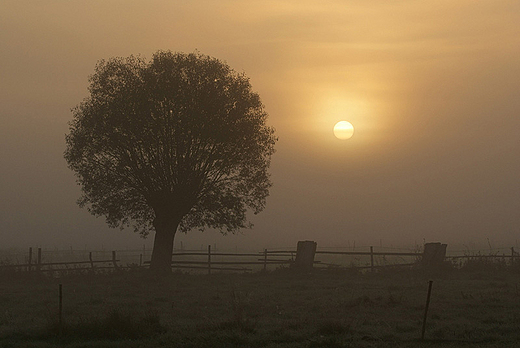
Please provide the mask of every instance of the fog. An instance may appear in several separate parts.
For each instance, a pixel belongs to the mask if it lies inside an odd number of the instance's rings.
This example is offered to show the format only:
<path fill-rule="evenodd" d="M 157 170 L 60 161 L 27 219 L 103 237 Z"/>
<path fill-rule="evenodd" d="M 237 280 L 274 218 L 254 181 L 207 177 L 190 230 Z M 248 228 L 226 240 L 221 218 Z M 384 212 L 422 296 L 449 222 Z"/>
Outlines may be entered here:
<path fill-rule="evenodd" d="M 298 240 L 315 240 L 319 246 L 379 245 L 396 246 L 435 241 L 451 244 L 513 246 L 517 241 L 520 225 L 520 97 L 520 4 L 516 1 L 438 1 L 430 3 L 411 1 L 326 1 L 322 2 L 238 1 L 45 1 L 5 0 L 0 3 L 0 225 L 1 248 L 37 246 L 48 248 L 140 248 L 151 245 L 153 235 L 144 241 L 130 229 L 121 231 L 108 228 L 102 218 L 96 218 L 75 204 L 81 192 L 63 157 L 72 108 L 87 96 L 88 79 L 98 60 L 133 54 L 149 58 L 157 49 L 187 52 L 197 51 L 219 58 L 249 77 L 254 90 L 260 95 L 279 138 L 271 167 L 273 186 L 264 212 L 251 218 L 254 228 L 235 235 L 222 236 L 216 231 L 177 233 L 175 247 L 195 248 L 212 243 L 223 249 L 262 249 L 266 247 L 295 247 Z M 341 119 L 354 124 L 355 134 L 350 140 L 336 140 L 331 129 Z"/>

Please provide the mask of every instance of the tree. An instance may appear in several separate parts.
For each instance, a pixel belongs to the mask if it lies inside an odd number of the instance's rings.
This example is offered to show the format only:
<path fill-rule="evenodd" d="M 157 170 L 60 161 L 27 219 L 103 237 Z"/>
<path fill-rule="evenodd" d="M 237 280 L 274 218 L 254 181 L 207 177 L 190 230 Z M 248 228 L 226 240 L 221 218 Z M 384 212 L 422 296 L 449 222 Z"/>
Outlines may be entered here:
<path fill-rule="evenodd" d="M 77 204 L 88 209 L 94 216 L 105 216 L 109 227 L 132 227 L 144 236 L 155 230 L 155 236 L 150 269 L 159 273 L 170 272 L 174 237 L 177 230 L 185 232 L 195 228 L 203 230 L 207 227 L 218 229 L 224 234 L 252 226 L 245 216 L 249 210 L 256 214 L 264 209 L 271 184 L 268 169 L 276 140 L 273 128 L 266 125 L 267 114 L 258 95 L 252 91 L 248 78 L 243 74 L 238 74 L 222 61 L 199 53 L 185 54 L 158 50 L 149 62 L 134 56 L 99 61 L 89 81 L 89 96 L 73 109 L 73 118 L 66 140 L 67 147 L 64 156 L 69 166 L 75 173 L 83 194 Z"/>

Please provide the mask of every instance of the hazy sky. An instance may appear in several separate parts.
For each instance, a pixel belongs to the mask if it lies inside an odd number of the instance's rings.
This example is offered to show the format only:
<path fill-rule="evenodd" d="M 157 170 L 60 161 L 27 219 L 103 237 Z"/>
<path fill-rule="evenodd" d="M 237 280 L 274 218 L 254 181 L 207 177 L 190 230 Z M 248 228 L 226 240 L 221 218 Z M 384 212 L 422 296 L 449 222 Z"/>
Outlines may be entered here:
<path fill-rule="evenodd" d="M 226 61 L 232 68 L 249 76 L 254 90 L 260 94 L 279 137 L 271 171 L 274 185 L 265 211 L 252 219 L 256 226 L 240 235 L 223 237 L 211 231 L 176 235 L 176 246 L 198 247 L 215 242 L 219 248 L 296 246 L 297 240 L 312 239 L 320 246 L 368 245 L 393 245 L 440 241 L 450 243 L 516 243 L 520 230 L 520 2 L 516 0 L 378 1 L 213 1 L 48 0 L 42 1 L 0 0 L 0 248 L 34 246 L 88 248 L 114 247 L 118 248 L 151 245 L 152 239 L 144 241 L 130 230 L 113 230 L 75 204 L 81 192 L 63 157 L 72 108 L 87 96 L 87 79 L 99 59 L 136 54 L 149 58 L 157 49 L 188 52 L 196 50 Z M 349 120 L 356 129 L 350 140 L 337 140 L 332 131 L 335 122 Z"/>

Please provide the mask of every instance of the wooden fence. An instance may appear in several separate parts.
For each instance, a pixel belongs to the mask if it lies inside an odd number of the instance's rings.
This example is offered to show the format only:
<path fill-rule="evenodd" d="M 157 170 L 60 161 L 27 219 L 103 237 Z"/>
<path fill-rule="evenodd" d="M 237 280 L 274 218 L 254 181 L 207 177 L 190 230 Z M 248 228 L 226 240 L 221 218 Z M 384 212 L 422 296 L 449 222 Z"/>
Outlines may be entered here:
<path fill-rule="evenodd" d="M 256 253 L 229 253 L 213 251 L 210 244 L 206 251 L 177 251 L 172 254 L 172 269 L 190 269 L 206 271 L 209 275 L 213 271 L 231 271 L 252 272 L 253 269 L 266 271 L 274 265 L 278 266 L 291 265 L 295 262 L 296 250 L 266 250 Z M 144 261 L 142 252 L 139 256 L 139 263 L 134 263 L 130 265 L 121 265 L 116 251 L 112 251 L 112 259 L 93 260 L 93 252 L 88 252 L 88 260 L 80 261 L 46 262 L 42 261 L 42 248 L 37 248 L 37 257 L 33 258 L 33 248 L 29 248 L 27 263 L 7 264 L 0 265 L 0 269 L 15 269 L 21 271 L 54 272 L 81 270 L 120 269 L 132 267 L 137 268 L 149 266 L 150 261 Z M 359 266 L 359 268 L 372 268 L 385 267 L 389 265 L 375 265 L 373 256 L 408 256 L 421 257 L 423 253 L 373 252 L 372 246 L 369 252 L 355 251 L 316 251 L 316 254 L 329 255 L 370 255 L 370 266 Z M 315 260 L 314 265 L 324 267 L 339 267 L 342 265 Z M 413 265 L 409 263 L 402 266 Z"/>
<path fill-rule="evenodd" d="M 514 247 L 510 247 L 510 254 L 506 254 L 502 253 L 501 255 L 497 253 L 493 254 L 484 254 L 478 253 L 470 255 L 469 254 L 463 255 L 450 256 L 446 256 L 446 259 L 453 261 L 459 260 L 467 262 L 467 261 L 476 260 L 480 261 L 485 260 L 502 260 L 506 263 L 509 258 L 509 264 L 514 265 L 512 264 L 517 264 L 520 259 L 520 252 L 515 251 Z"/>
<path fill-rule="evenodd" d="M 42 248 L 37 248 L 37 256 L 35 260 L 33 257 L 33 249 L 31 246 L 28 253 L 27 263 L 17 264 L 4 264 L 0 265 L 0 270 L 11 269 L 22 271 L 52 272 L 93 269 L 119 269 L 121 266 L 117 263 L 121 261 L 117 257 L 116 251 L 112 251 L 112 258 L 103 260 L 93 260 L 92 252 L 89 252 L 89 260 L 81 261 L 50 262 L 42 262 Z M 59 266 L 57 268 L 53 266 Z M 101 266 L 97 265 L 101 264 Z"/>
<path fill-rule="evenodd" d="M 179 269 L 192 269 L 206 272 L 210 274 L 214 271 L 230 271 L 251 272 L 255 269 L 266 271 L 274 265 L 278 266 L 293 265 L 296 257 L 296 250 L 266 250 L 256 253 L 229 253 L 213 251 L 210 244 L 206 251 L 175 251 L 172 256 L 172 268 Z M 13 269 L 20 271 L 53 272 L 83 270 L 88 270 L 138 268 L 148 267 L 150 262 L 143 260 L 143 253 L 139 254 L 139 263 L 123 265 L 117 255 L 117 251 L 112 251 L 110 259 L 93 260 L 93 252 L 88 252 L 88 260 L 79 261 L 47 262 L 42 261 L 42 249 L 38 247 L 36 257 L 33 254 L 33 248 L 29 248 L 27 263 L 10 264 L 6 263 L 0 264 L 0 270 Z M 363 265 L 356 265 L 351 267 L 374 270 L 378 268 L 409 266 L 417 265 L 419 260 L 423 257 L 423 252 L 399 252 L 377 251 L 371 246 L 368 251 L 337 251 L 317 250 L 315 255 L 331 256 L 338 255 L 366 257 L 370 260 Z M 511 253 L 507 255 L 503 254 L 480 255 L 482 254 L 447 256 L 444 259 L 451 260 L 464 259 L 468 260 L 481 258 L 510 260 L 511 264 L 520 258 L 520 254 L 511 247 Z M 414 258 L 413 262 L 406 262 L 377 264 L 375 257 L 397 257 L 401 259 L 406 256 Z M 326 267 L 343 268 L 348 267 L 337 263 L 314 260 L 314 266 L 321 268 Z"/>
<path fill-rule="evenodd" d="M 254 269 L 245 266 L 260 266 L 262 270 L 266 271 L 268 265 L 288 265 L 294 262 L 294 257 L 295 251 L 290 252 L 291 257 L 286 259 L 273 259 L 269 257 L 289 257 L 285 252 L 279 253 L 275 251 L 269 251 L 265 248 L 263 252 L 253 253 L 234 253 L 212 252 L 210 244 L 206 252 L 175 252 L 172 256 L 172 268 L 205 269 L 210 275 L 212 270 L 225 271 L 239 271 L 250 272 Z M 241 259 L 237 261 L 228 261 L 216 260 L 215 257 Z M 195 260 L 178 260 L 184 257 L 195 257 Z M 200 257 L 204 257 L 201 261 Z M 149 264 L 149 261 L 144 263 Z"/>

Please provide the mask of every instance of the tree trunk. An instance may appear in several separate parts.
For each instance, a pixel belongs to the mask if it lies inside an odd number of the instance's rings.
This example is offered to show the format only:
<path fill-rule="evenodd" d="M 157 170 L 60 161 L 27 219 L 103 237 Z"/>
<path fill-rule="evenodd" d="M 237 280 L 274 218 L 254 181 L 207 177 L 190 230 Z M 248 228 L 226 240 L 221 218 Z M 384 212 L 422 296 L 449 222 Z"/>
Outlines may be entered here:
<path fill-rule="evenodd" d="M 150 271 L 158 275 L 166 275 L 171 273 L 171 262 L 172 258 L 174 237 L 178 226 L 182 218 L 175 218 L 170 216 L 168 217 L 155 217 L 153 224 L 156 232 L 155 233 L 154 243 L 150 266 Z"/>

